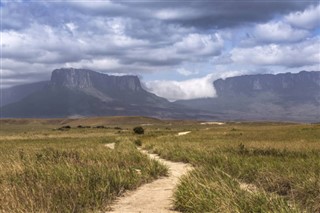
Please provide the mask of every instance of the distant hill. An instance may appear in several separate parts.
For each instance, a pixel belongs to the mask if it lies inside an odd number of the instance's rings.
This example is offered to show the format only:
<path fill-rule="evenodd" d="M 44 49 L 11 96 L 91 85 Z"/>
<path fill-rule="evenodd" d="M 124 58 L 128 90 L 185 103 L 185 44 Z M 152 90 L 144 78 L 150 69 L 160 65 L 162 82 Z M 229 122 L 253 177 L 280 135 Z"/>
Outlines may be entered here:
<path fill-rule="evenodd" d="M 217 98 L 208 98 L 189 100 L 183 100 L 175 102 L 187 107 L 197 109 L 209 111 L 215 114 L 219 114 L 224 120 L 264 120 L 287 121 L 320 122 L 320 72 L 309 72 L 303 71 L 297 74 L 287 73 L 274 75 L 270 74 L 247 75 L 234 77 L 224 79 L 219 79 L 212 82 L 217 94 Z"/>
<path fill-rule="evenodd" d="M 57 69 L 53 71 L 50 82 L 46 83 L 31 93 L 20 95 L 20 100 L 2 107 L 2 117 L 45 117 L 49 118 L 58 117 L 81 116 L 92 116 L 119 115 L 134 116 L 138 115 L 149 116 L 164 118 L 194 118 L 200 115 L 198 110 L 189 110 L 183 111 L 176 105 L 143 89 L 137 76 L 112 76 L 84 69 Z"/>

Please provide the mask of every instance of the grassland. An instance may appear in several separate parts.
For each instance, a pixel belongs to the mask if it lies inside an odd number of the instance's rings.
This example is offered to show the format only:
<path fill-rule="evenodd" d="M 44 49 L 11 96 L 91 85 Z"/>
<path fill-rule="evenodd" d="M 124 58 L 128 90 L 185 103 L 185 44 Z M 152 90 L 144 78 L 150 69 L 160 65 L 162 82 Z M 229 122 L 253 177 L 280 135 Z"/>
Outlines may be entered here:
<path fill-rule="evenodd" d="M 173 127 L 169 130 L 160 134 L 155 132 L 145 136 L 142 140 L 145 148 L 149 149 L 167 159 L 192 163 L 196 169 L 182 179 L 175 193 L 175 208 L 184 212 L 320 212 L 320 125 L 298 124 L 256 123 L 231 123 L 223 125 L 194 125 Z M 188 135 L 176 137 L 179 131 L 192 131 Z"/>
<path fill-rule="evenodd" d="M 134 144 L 142 144 L 142 147 L 158 154 L 166 159 L 191 163 L 196 168 L 182 179 L 175 192 L 174 200 L 176 209 L 185 212 L 320 212 L 320 125 L 280 123 L 229 123 L 222 125 L 203 125 L 194 121 L 186 122 L 164 121 L 146 118 L 102 118 L 59 120 L 2 120 L 0 130 L 0 212 L 87 212 L 107 209 L 112 200 L 126 190 L 133 189 L 144 183 L 166 174 L 166 168 L 158 163 L 150 160 L 136 150 Z M 146 133 L 141 136 L 134 135 L 131 128 L 142 124 Z M 103 144 L 116 142 L 115 150 L 107 149 Z M 71 125 L 71 130 L 60 131 L 55 130 L 63 125 Z M 103 125 L 108 128 L 76 128 L 80 125 L 95 127 Z M 191 131 L 188 135 L 178 136 L 178 132 Z"/>
<path fill-rule="evenodd" d="M 142 184 L 167 174 L 167 168 L 156 161 L 151 160 L 137 151 L 129 137 L 119 135 L 119 128 L 101 129 L 96 128 L 84 129 L 74 128 L 63 131 L 54 130 L 60 125 L 55 123 L 46 124 L 35 122 L 2 123 L 0 145 L 0 212 L 94 212 L 98 210 L 106 210 L 112 201 L 126 190 L 133 190 Z M 104 146 L 107 143 L 116 143 L 115 149 L 111 150 Z"/>

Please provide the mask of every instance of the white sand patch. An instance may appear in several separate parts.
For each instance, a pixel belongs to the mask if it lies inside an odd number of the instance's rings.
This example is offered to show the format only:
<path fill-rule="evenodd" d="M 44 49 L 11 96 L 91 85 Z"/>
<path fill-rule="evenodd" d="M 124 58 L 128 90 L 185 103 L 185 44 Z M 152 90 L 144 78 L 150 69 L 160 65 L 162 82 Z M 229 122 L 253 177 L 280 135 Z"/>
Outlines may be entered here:
<path fill-rule="evenodd" d="M 180 132 L 179 131 L 178 136 L 186 135 L 190 133 L 191 133 L 191 131 L 188 131 L 184 132 Z"/>
<path fill-rule="evenodd" d="M 109 144 L 105 144 L 105 146 L 111 149 L 114 149 L 115 147 L 115 143 L 107 143 Z"/>
<path fill-rule="evenodd" d="M 220 122 L 203 122 L 199 124 L 203 125 L 223 125 L 226 123 Z"/>

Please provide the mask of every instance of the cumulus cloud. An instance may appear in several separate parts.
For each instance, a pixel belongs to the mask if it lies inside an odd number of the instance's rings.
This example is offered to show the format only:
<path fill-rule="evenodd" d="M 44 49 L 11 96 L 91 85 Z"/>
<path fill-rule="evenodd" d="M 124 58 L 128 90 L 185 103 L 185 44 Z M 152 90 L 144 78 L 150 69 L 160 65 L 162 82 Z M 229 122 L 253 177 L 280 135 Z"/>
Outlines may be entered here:
<path fill-rule="evenodd" d="M 223 47 L 223 41 L 220 35 L 216 33 L 216 34 L 212 35 L 190 34 L 185 37 L 180 41 L 174 44 L 173 48 L 174 48 L 177 53 L 184 54 L 191 53 L 195 55 L 201 56 L 202 55 L 212 55 L 212 56 L 220 54 L 220 52 Z"/>
<path fill-rule="evenodd" d="M 320 26 L 320 4 L 316 5 L 318 6 L 311 6 L 303 11 L 301 12 L 302 11 L 293 12 L 286 16 L 285 19 L 291 24 L 297 27 L 303 28 L 306 29 L 315 29 L 315 28 Z"/>
<path fill-rule="evenodd" d="M 294 42 L 299 41 L 305 38 L 310 34 L 307 30 L 297 29 L 294 28 L 290 25 L 281 21 L 277 21 L 279 22 L 271 22 L 263 24 L 260 24 L 256 26 L 254 31 L 254 35 L 258 42 L 274 43 L 285 42 Z"/>
<path fill-rule="evenodd" d="M 3 84 L 9 85 L 23 78 L 27 81 L 35 81 L 47 79 L 53 69 L 63 67 L 87 68 L 106 73 L 133 73 L 142 75 L 148 72 L 176 71 L 177 81 L 169 83 L 160 83 L 177 95 L 185 98 L 186 94 L 182 88 L 202 82 L 206 85 L 206 80 L 190 80 L 191 83 L 178 81 L 178 77 L 190 78 L 195 74 L 207 73 L 219 64 L 223 64 L 228 71 L 228 66 L 249 63 L 259 66 L 267 64 L 276 64 L 280 66 L 313 66 L 318 56 L 315 52 L 320 39 L 311 38 L 314 32 L 309 29 L 315 29 L 319 7 L 310 2 L 293 1 L 267 2 L 258 0 L 229 2 L 200 0 L 196 1 L 128 1 L 116 0 L 87 2 L 83 1 L 61 1 L 57 2 L 43 1 L 13 1 L 1 2 L 3 16 L 1 34 L 2 39 L 1 43 L 2 57 L 4 61 Z M 245 48 L 241 45 L 242 35 L 248 28 L 253 37 L 248 40 L 252 43 Z M 210 89 L 206 92 L 199 87 L 198 93 L 190 91 L 191 97 L 210 96 L 214 94 Z M 195 70 L 184 68 L 176 69 L 188 63 L 196 67 L 206 67 L 206 70 L 199 69 Z M 299 43 L 290 47 L 288 43 Z M 272 56 L 274 52 L 279 58 Z M 273 21 L 276 16 L 278 21 Z M 156 90 L 160 93 L 160 87 Z"/>
<path fill-rule="evenodd" d="M 300 67 L 308 65 L 314 65 L 319 64 L 320 56 L 320 36 L 297 43 L 293 44 L 271 44 L 258 46 L 247 48 L 234 48 L 231 52 L 231 59 L 236 63 L 245 64 L 266 65 L 270 65 L 292 67 Z"/>
<path fill-rule="evenodd" d="M 194 75 L 200 73 L 197 71 L 193 71 L 183 68 L 178 68 L 177 71 L 178 73 L 184 76 L 189 76 Z"/>
<path fill-rule="evenodd" d="M 166 80 L 160 80 L 150 81 L 144 82 L 146 89 L 152 92 L 161 97 L 167 98 L 167 99 L 172 101 L 177 100 L 183 100 L 201 98 L 205 98 L 216 97 L 216 92 L 214 87 L 213 82 L 218 79 L 224 79 L 230 77 L 246 74 L 249 71 L 245 70 L 216 70 L 214 73 L 206 75 L 206 76 L 198 78 L 194 78 L 187 80 L 182 81 Z"/>

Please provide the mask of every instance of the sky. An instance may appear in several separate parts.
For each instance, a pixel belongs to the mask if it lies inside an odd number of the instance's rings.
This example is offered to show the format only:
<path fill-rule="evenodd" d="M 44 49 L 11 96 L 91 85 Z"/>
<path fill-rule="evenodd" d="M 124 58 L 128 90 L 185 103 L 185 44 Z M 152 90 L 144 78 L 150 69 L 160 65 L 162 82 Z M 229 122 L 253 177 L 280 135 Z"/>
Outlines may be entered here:
<path fill-rule="evenodd" d="M 295 72 L 304 71 L 320 71 L 320 1 L 268 0 L 150 0 L 85 1 L 51 0 L 46 1 L 10 0 L 6 1 L 2 0 L 0 2 L 1 16 L 1 88 L 50 79 L 52 70 L 64 67 L 82 68 L 89 69 L 103 73 L 119 75 L 130 74 L 138 75 L 146 89 L 170 100 L 215 97 L 215 92 L 212 83 L 215 79 L 247 74 Z"/>

